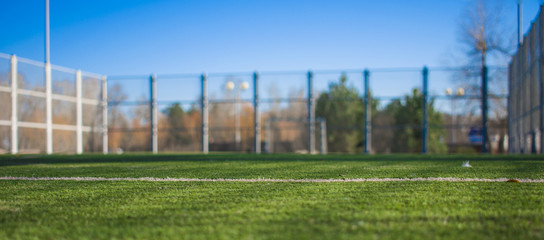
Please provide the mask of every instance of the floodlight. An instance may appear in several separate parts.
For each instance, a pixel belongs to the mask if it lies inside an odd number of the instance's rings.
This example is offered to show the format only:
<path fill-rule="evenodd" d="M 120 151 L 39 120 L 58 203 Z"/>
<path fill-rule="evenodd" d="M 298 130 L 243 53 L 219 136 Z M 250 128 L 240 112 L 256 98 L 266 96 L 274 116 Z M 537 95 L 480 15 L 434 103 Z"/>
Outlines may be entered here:
<path fill-rule="evenodd" d="M 244 82 L 241 83 L 240 88 L 243 90 L 245 90 L 249 88 L 249 83 L 244 81 Z"/>
<path fill-rule="evenodd" d="M 462 96 L 466 93 L 465 92 L 463 88 L 459 88 L 456 93 L 457 96 Z"/>
<path fill-rule="evenodd" d="M 234 82 L 230 81 L 228 81 L 225 86 L 227 90 L 233 90 L 235 86 Z"/>

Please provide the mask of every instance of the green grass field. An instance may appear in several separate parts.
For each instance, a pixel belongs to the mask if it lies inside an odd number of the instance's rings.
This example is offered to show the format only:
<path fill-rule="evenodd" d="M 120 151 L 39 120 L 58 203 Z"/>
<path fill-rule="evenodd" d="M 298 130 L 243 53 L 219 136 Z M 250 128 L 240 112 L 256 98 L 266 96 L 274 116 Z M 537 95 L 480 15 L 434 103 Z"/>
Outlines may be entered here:
<path fill-rule="evenodd" d="M 0 239 L 414 239 L 433 238 L 456 239 L 544 239 L 544 183 L 476 182 L 335 182 L 329 183 L 293 182 L 162 182 L 136 181 L 46 181 L 0 180 Z M 332 179 L 365 178 L 424 178 L 428 177 L 544 179 L 544 160 L 543 156 L 439 155 L 389 155 L 367 156 L 343 155 L 259 155 L 211 154 L 207 155 L 128 155 L 36 156 L 0 156 L 0 177 L 126 177 L 238 179 Z M 461 163 L 469 159 L 473 168 L 462 168 Z"/>

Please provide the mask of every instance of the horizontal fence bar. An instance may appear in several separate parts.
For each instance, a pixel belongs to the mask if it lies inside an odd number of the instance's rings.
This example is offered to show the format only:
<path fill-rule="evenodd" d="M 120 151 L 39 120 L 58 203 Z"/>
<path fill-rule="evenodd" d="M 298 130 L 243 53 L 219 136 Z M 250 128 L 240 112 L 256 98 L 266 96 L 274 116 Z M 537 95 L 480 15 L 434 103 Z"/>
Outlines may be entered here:
<path fill-rule="evenodd" d="M 11 92 L 11 88 L 10 87 L 0 86 L 0 92 L 6 92 L 10 93 Z"/>
<path fill-rule="evenodd" d="M 112 75 L 114 76 L 108 76 L 107 79 L 108 81 L 125 80 L 148 80 L 149 76 L 150 75 L 116 75 L 118 76 Z"/>
<path fill-rule="evenodd" d="M 101 103 L 101 101 L 92 99 L 87 99 L 83 98 L 82 99 L 81 98 L 82 104 L 91 105 L 100 105 Z"/>
<path fill-rule="evenodd" d="M 32 90 L 22 89 L 18 88 L 20 89 L 17 89 L 18 95 L 23 95 L 37 97 L 43 98 L 47 97 L 45 92 L 36 91 Z M 70 102 L 76 103 L 77 101 L 77 97 L 62 95 L 56 94 L 52 94 L 51 97 L 54 101 L 55 100 Z M 97 105 L 101 102 L 98 100 L 90 99 L 86 98 L 82 98 L 82 103 L 89 105 Z M 0 88 L 0 91 L 3 91 L 5 87 L 1 87 L 3 88 Z"/>
<path fill-rule="evenodd" d="M 24 58 L 17 56 L 17 61 L 20 62 L 28 64 L 33 65 L 40 67 L 45 68 L 45 63 L 43 62 L 33 60 L 25 58 Z"/>
<path fill-rule="evenodd" d="M 53 94 L 51 94 L 51 98 L 54 100 L 58 100 L 63 101 L 76 103 L 77 102 L 77 98 L 75 97 L 63 95 Z"/>
<path fill-rule="evenodd" d="M 183 105 L 184 104 L 199 104 L 201 103 L 197 100 L 184 100 L 178 101 L 174 100 L 170 100 L 168 101 L 157 101 L 157 105 L 166 105 L 179 104 Z"/>
<path fill-rule="evenodd" d="M 75 75 L 77 71 L 76 69 L 69 68 L 61 66 L 55 65 L 52 64 L 51 67 L 52 70 L 60 71 L 63 72 L 73 74 Z"/>
<path fill-rule="evenodd" d="M 366 69 L 370 72 L 376 72 L 380 73 L 389 72 L 395 73 L 410 72 L 420 72 L 423 67 L 405 67 L 401 68 L 372 68 L 350 69 L 336 69 L 310 70 L 315 74 L 331 74 L 344 73 L 348 74 L 359 73 L 363 73 Z M 478 72 L 481 70 L 479 66 L 472 67 L 460 66 L 436 66 L 434 67 L 428 67 L 429 71 L 473 71 Z M 288 75 L 307 75 L 308 70 L 303 71 L 299 70 L 295 70 L 291 71 L 258 71 L 261 76 Z M 188 73 L 186 74 L 157 74 L 157 79 L 170 79 L 199 78 L 201 74 L 196 74 Z M 108 76 L 108 80 L 134 80 L 147 79 L 150 74 L 145 75 L 112 75 Z M 236 76 L 244 75 L 251 76 L 254 74 L 254 70 L 253 72 L 227 72 L 207 73 L 207 77 L 222 77 L 231 75 Z M 507 70 L 509 66 L 493 65 L 488 67 L 488 69 L 503 70 Z"/>
<path fill-rule="evenodd" d="M 158 76 L 157 74 L 157 79 L 192 79 L 196 78 L 198 81 L 200 78 L 201 74 L 159 74 Z"/>
<path fill-rule="evenodd" d="M 19 88 L 17 91 L 18 95 L 23 95 L 37 97 L 44 98 L 46 97 L 46 93 L 45 92 L 30 90 Z"/>
<path fill-rule="evenodd" d="M 421 126 L 418 124 L 408 124 L 402 125 L 373 125 L 372 128 L 385 129 L 402 129 L 404 128 L 421 129 Z M 429 127 L 431 129 L 441 129 L 448 130 L 452 128 L 457 129 L 468 129 L 477 125 L 473 124 L 465 125 L 436 125 L 430 124 Z M 158 131 L 163 132 L 183 132 L 200 131 L 200 128 L 159 128 Z M 364 128 L 358 125 L 350 126 L 332 126 L 328 125 L 327 128 L 329 130 L 361 130 Z M 110 128 L 110 131 L 117 132 L 144 131 L 149 131 L 149 127 L 144 127 L 142 128 Z M 214 127 L 209 129 L 212 131 L 235 131 L 234 127 Z M 280 130 L 289 129 L 301 129 L 297 126 L 282 126 Z M 506 128 L 506 125 L 498 125 L 490 124 L 489 127 L 492 128 Z M 254 129 L 251 127 L 241 127 L 240 130 L 250 132 Z M 305 120 L 301 122 L 307 122 Z"/>
<path fill-rule="evenodd" d="M 41 129 L 46 129 L 48 124 L 44 123 L 30 122 L 25 122 L 19 121 L 18 123 L 18 127 L 28 128 Z M 77 129 L 75 125 L 56 124 L 52 124 L 53 131 L 54 130 L 59 130 L 74 131 L 74 133 Z M 82 129 L 83 132 L 98 132 L 101 131 L 101 127 L 95 127 L 93 131 L 93 127 L 87 126 L 83 126 Z M 0 120 L 0 125 L 4 125 L 6 123 L 11 125 L 11 121 L 4 121 L 4 123 Z"/>
<path fill-rule="evenodd" d="M 119 105 L 134 105 L 132 106 L 141 105 L 149 105 L 149 100 L 145 101 L 108 101 L 107 103 L 109 108 L 115 107 Z"/>

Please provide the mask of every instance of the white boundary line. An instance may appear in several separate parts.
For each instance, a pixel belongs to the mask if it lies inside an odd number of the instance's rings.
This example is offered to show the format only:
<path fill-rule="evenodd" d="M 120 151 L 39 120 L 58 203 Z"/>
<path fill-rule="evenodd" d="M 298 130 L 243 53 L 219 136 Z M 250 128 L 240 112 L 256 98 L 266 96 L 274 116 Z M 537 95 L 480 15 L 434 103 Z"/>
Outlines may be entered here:
<path fill-rule="evenodd" d="M 0 177 L 0 180 L 13 180 L 36 181 L 136 181 L 159 182 L 285 182 L 283 183 L 297 182 L 306 183 L 304 182 L 315 183 L 346 182 L 425 182 L 433 181 L 444 182 L 505 182 L 509 180 L 508 178 L 497 178 L 493 179 L 477 178 L 450 178 L 452 177 L 438 178 L 431 177 L 429 178 L 357 178 L 335 179 L 267 179 L 263 178 L 249 179 L 225 179 L 221 178 L 213 179 L 187 178 L 154 178 L 150 177 L 134 178 L 115 178 L 93 177 L 14 177 L 6 176 L 4 177 Z M 544 183 L 544 179 L 516 179 L 521 182 L 538 183 Z"/>

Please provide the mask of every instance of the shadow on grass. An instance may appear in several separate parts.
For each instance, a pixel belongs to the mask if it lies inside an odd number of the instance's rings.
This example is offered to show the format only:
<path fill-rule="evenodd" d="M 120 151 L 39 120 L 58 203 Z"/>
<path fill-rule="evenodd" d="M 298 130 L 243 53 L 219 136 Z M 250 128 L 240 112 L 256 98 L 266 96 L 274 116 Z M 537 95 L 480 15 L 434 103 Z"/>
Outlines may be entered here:
<path fill-rule="evenodd" d="M 302 161 L 374 161 L 439 161 L 482 160 L 500 161 L 509 160 L 535 160 L 539 161 L 544 160 L 544 156 L 540 155 L 436 155 L 430 154 L 426 155 L 414 154 L 360 155 L 340 154 L 318 155 L 286 154 L 247 154 L 225 153 L 197 154 L 154 154 L 144 153 L 140 154 L 132 153 L 130 154 L 112 154 L 108 155 L 96 154 L 72 155 L 0 155 L 0 166 L 43 164 L 107 163 L 136 162 L 168 162 L 201 161 L 263 161 L 277 162 Z"/>

